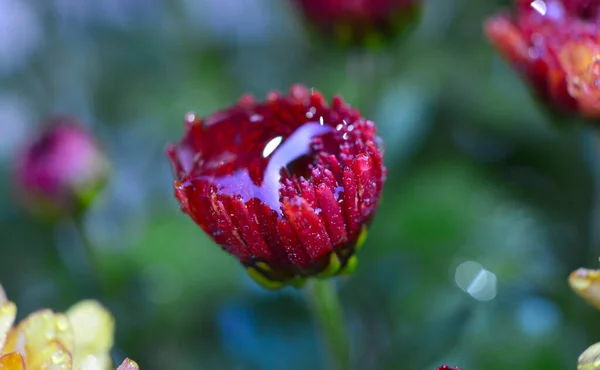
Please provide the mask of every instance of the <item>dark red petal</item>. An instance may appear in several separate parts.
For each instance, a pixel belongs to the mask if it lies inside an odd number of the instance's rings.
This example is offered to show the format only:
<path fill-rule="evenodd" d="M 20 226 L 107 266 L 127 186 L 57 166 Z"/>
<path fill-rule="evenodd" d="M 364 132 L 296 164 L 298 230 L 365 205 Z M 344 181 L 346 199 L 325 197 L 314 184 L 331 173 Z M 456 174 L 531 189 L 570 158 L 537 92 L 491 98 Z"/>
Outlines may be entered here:
<path fill-rule="evenodd" d="M 230 202 L 230 208 L 229 208 L 234 216 L 234 222 L 238 227 L 239 232 L 250 250 L 254 258 L 266 261 L 271 261 L 271 252 L 267 246 L 261 234 L 256 215 L 250 212 L 244 202 L 240 199 L 232 199 Z"/>
<path fill-rule="evenodd" d="M 371 160 L 369 156 L 365 154 L 360 154 L 355 159 L 352 165 L 352 169 L 356 177 L 356 181 L 358 186 L 359 208 L 360 215 L 365 215 L 370 214 L 376 205 L 376 201 L 375 197 L 376 193 L 376 187 L 375 176 Z"/>
<path fill-rule="evenodd" d="M 251 199 L 249 207 L 256 212 L 258 222 L 261 228 L 261 232 L 265 242 L 271 253 L 273 266 L 289 266 L 288 259 L 288 255 L 282 240 L 279 234 L 277 220 L 279 218 L 278 214 L 269 207 L 256 199 Z"/>
<path fill-rule="evenodd" d="M 341 245 L 347 242 L 348 239 L 346 231 L 344 219 L 341 208 L 330 187 L 329 187 L 324 184 L 320 184 L 317 188 L 316 192 L 320 207 L 322 211 L 322 216 L 325 222 L 329 236 L 334 245 Z"/>
<path fill-rule="evenodd" d="M 314 260 L 318 260 L 332 250 L 332 245 L 326 230 L 323 224 L 313 208 L 302 198 L 296 197 L 289 200 L 284 200 L 283 205 L 283 210 L 298 238 L 304 246 L 309 257 Z"/>
<path fill-rule="evenodd" d="M 235 226 L 223 202 L 218 200 L 216 194 L 211 197 L 212 211 L 212 216 L 217 223 L 217 227 L 216 231 L 213 230 L 212 235 L 216 234 L 218 238 L 223 241 L 217 242 L 222 245 L 231 253 L 237 256 L 242 261 L 249 261 L 252 256 L 251 250 L 240 235 L 239 228 Z"/>
<path fill-rule="evenodd" d="M 283 245 L 287 253 L 289 261 L 296 265 L 304 268 L 308 266 L 310 259 L 303 246 L 298 239 L 288 220 L 279 218 L 277 222 L 278 231 Z"/>
<path fill-rule="evenodd" d="M 309 183 L 306 179 L 302 178 L 301 177 L 300 182 L 301 196 L 312 209 L 314 210 L 318 209 L 318 204 L 313 184 Z"/>
<path fill-rule="evenodd" d="M 354 175 L 350 168 L 346 167 L 344 170 L 344 183 L 343 206 L 346 223 L 346 226 L 349 238 L 353 239 L 358 236 L 360 228 L 360 217 L 358 205 L 358 201 L 357 186 Z"/>

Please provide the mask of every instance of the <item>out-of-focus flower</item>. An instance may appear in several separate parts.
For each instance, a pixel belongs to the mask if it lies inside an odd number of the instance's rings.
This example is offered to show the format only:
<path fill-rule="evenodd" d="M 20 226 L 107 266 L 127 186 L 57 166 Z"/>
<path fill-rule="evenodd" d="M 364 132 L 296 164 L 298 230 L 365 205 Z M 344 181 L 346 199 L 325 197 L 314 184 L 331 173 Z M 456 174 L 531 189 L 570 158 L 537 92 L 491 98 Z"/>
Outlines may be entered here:
<path fill-rule="evenodd" d="M 63 117 L 54 117 L 49 120 L 47 125 L 39 135 L 26 145 L 16 159 L 15 174 L 17 191 L 21 194 L 27 206 L 32 212 L 45 216 L 73 215 L 85 209 L 91 202 L 103 187 L 108 176 L 109 165 L 106 157 L 99 147 L 91 133 L 73 118 Z"/>
<path fill-rule="evenodd" d="M 504 14 L 497 15 L 486 22 L 485 30 L 489 39 L 498 50 L 528 82 L 540 98 L 552 109 L 559 112 L 576 112 L 587 118 L 600 118 L 600 86 L 597 82 L 600 77 L 600 43 L 598 37 L 600 26 L 599 2 L 586 0 L 517 0 L 515 17 Z"/>
<path fill-rule="evenodd" d="M 447 365 L 443 364 L 445 365 L 439 366 L 437 370 L 460 370 L 459 367 L 456 367 L 452 368 Z"/>
<path fill-rule="evenodd" d="M 125 359 L 121 365 L 116 369 L 119 370 L 139 370 L 139 367 L 137 363 L 132 360 L 128 359 Z"/>
<path fill-rule="evenodd" d="M 578 360 L 578 365 L 577 370 L 596 370 L 600 369 L 600 361 L 599 363 L 600 355 L 600 342 L 591 346 L 586 350 L 582 353 Z"/>
<path fill-rule="evenodd" d="M 593 270 L 581 268 L 571 273 L 569 277 L 569 282 L 573 290 L 591 304 L 600 309 L 600 270 Z M 600 343 L 596 343 L 583 352 L 578 361 L 578 370 L 600 370 Z"/>
<path fill-rule="evenodd" d="M 238 104 L 204 119 L 191 114 L 186 117 L 187 130 L 181 142 L 168 147 L 167 151 L 175 171 L 175 194 L 185 212 L 226 251 L 233 255 L 245 265 L 251 276 L 265 287 L 278 288 L 288 283 L 300 284 L 306 276 L 326 277 L 353 270 L 356 264 L 355 252 L 365 239 L 367 226 L 373 217 L 378 204 L 386 174 L 374 123 L 363 118 L 339 97 L 334 98 L 330 107 L 319 92 L 294 85 L 287 97 L 272 91 L 264 103 L 257 103 L 252 97 L 244 96 Z"/>
<path fill-rule="evenodd" d="M 104 370 L 111 368 L 111 361 L 109 352 L 113 344 L 114 326 L 114 319 L 107 310 L 95 301 L 83 301 L 77 304 L 63 314 L 53 312 L 47 309 L 33 313 L 15 326 L 16 308 L 15 304 L 7 299 L 0 284 L 0 369 L 13 370 L 61 369 Z M 137 369 L 137 364 L 129 360 L 125 360 L 118 370 L 126 370 Z"/>
<path fill-rule="evenodd" d="M 391 38 L 401 33 L 411 25 L 418 16 L 420 11 L 421 0 L 293 0 L 308 21 L 313 24 L 321 31 L 331 36 L 344 45 L 371 43 L 384 38 Z"/>
<path fill-rule="evenodd" d="M 569 277 L 569 282 L 573 290 L 591 304 L 600 309 L 600 270 L 593 270 L 581 268 L 571 273 Z"/>

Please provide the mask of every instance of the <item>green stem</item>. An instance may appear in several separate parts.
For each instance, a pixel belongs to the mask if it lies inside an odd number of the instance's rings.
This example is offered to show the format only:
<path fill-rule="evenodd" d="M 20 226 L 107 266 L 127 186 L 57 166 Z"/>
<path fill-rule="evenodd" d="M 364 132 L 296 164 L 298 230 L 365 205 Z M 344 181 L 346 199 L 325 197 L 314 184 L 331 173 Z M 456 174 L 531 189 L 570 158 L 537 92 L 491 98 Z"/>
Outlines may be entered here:
<path fill-rule="evenodd" d="M 92 244 L 88 237 L 83 220 L 83 217 L 78 216 L 73 218 L 73 224 L 79 240 L 79 247 L 81 248 L 81 252 L 84 258 L 83 259 L 86 281 L 86 282 L 90 289 L 99 294 L 101 290 L 100 276 Z"/>
<path fill-rule="evenodd" d="M 592 131 L 592 153 L 591 158 L 594 171 L 592 172 L 593 184 L 592 203 L 593 205 L 591 213 L 591 223 L 590 228 L 592 233 L 591 238 L 592 250 L 595 255 L 598 251 L 597 249 L 600 245 L 600 233 L 598 229 L 600 218 L 600 132 L 594 127 Z"/>
<path fill-rule="evenodd" d="M 341 307 L 337 293 L 332 279 L 312 279 L 308 285 L 308 293 L 313 312 L 327 342 L 334 366 L 329 368 L 340 370 L 346 370 L 350 369 L 350 355 L 348 337 Z"/>

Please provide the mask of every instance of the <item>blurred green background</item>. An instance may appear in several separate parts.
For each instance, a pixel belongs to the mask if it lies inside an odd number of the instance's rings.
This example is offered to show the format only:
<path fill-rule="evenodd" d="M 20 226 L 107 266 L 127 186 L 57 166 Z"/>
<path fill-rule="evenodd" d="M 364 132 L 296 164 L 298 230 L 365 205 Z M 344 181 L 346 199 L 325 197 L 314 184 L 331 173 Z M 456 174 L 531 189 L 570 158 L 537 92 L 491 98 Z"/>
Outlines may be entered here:
<path fill-rule="evenodd" d="M 578 354 L 600 338 L 600 314 L 570 291 L 565 278 L 579 266 L 596 267 L 600 249 L 600 209 L 594 195 L 600 184 L 600 164 L 594 132 L 577 125 L 553 126 L 535 104 L 520 79 L 494 52 L 482 35 L 482 21 L 510 1 L 426 0 L 423 16 L 413 35 L 376 53 L 347 52 L 310 37 L 295 9 L 283 0 L 0 0 L 0 211 L 0 281 L 20 309 L 19 318 L 43 306 L 62 311 L 82 298 L 99 298 L 117 318 L 116 360 L 128 356 L 138 361 L 143 369 L 322 369 L 325 347 L 308 313 L 302 292 L 292 288 L 273 293 L 257 288 L 234 259 L 221 252 L 179 208 L 172 194 L 172 173 L 163 151 L 165 143 L 181 138 L 184 114 L 191 110 L 203 116 L 231 104 L 248 91 L 261 98 L 271 89 L 285 90 L 297 81 L 322 91 L 328 98 L 338 93 L 370 119 L 375 120 L 386 143 L 385 160 L 390 171 L 382 202 L 354 276 L 339 280 L 356 369 L 432 369 L 444 362 L 469 370 L 538 369 L 574 369 Z M 93 246 L 104 291 L 94 292 L 81 282 L 83 257 L 71 224 L 65 223 L 53 228 L 31 219 L 15 201 L 10 172 L 15 148 L 37 128 L 39 121 L 53 112 L 74 114 L 91 126 L 103 142 L 114 167 L 110 185 L 87 215 L 85 227 Z M 459 278 L 467 261 L 474 261 L 489 271 L 483 289 L 466 288 L 473 276 Z"/>

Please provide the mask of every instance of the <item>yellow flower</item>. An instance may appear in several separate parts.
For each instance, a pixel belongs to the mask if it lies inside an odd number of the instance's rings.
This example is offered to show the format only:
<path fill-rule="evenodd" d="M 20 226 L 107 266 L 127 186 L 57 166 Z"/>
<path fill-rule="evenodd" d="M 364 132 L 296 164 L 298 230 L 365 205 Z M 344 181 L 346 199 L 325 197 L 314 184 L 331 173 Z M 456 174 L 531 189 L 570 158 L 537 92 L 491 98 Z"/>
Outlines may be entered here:
<path fill-rule="evenodd" d="M 15 304 L 7 299 L 3 289 L 0 284 L 0 370 L 107 370 L 112 367 L 109 352 L 113 344 L 114 320 L 110 313 L 96 301 L 82 301 L 71 308 L 65 313 L 55 313 L 48 309 L 37 311 L 26 318 L 15 326 L 16 308 Z M 137 364 L 127 358 L 117 370 L 135 370 L 139 369 Z"/>
<path fill-rule="evenodd" d="M 591 304 L 600 309 L 600 270 L 593 270 L 581 268 L 571 273 L 569 277 L 569 282 L 573 290 Z M 600 343 L 596 343 L 583 352 L 578 361 L 578 370 L 600 370 Z"/>
<path fill-rule="evenodd" d="M 593 270 L 581 268 L 571 273 L 569 277 L 569 282 L 573 290 L 591 304 L 600 309 L 600 270 Z"/>
<path fill-rule="evenodd" d="M 585 351 L 583 353 L 579 358 L 578 363 L 578 370 L 596 370 L 600 369 L 600 343 L 596 343 L 590 347 Z"/>

